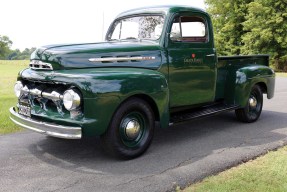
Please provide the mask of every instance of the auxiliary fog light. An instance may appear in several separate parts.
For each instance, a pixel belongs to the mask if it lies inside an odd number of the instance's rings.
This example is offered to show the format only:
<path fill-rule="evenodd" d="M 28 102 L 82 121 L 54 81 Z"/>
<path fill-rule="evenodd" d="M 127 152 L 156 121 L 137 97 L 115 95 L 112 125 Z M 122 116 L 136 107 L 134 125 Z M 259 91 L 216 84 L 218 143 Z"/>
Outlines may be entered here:
<path fill-rule="evenodd" d="M 70 111 L 77 109 L 80 105 L 81 104 L 81 100 L 80 95 L 73 90 L 72 89 L 68 89 L 70 90 L 65 91 L 63 95 L 63 103 L 66 109 Z"/>
<path fill-rule="evenodd" d="M 17 81 L 14 86 L 14 90 L 16 97 L 18 97 L 19 98 L 21 94 L 21 91 L 23 87 L 23 85 L 21 81 Z"/>

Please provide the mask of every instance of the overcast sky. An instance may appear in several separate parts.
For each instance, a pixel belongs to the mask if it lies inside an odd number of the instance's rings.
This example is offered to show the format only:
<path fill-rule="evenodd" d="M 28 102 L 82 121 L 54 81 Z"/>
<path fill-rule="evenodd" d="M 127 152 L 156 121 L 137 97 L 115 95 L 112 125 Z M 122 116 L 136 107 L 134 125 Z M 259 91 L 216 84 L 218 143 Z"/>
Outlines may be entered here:
<path fill-rule="evenodd" d="M 96 42 L 102 40 L 103 36 L 103 31 L 105 33 L 111 22 L 117 15 L 123 11 L 133 8 L 156 5 L 173 5 L 171 4 L 188 5 L 205 9 L 204 0 L 180 0 L 176 1 L 172 0 L 144 0 L 140 1 L 134 0 L 112 1 L 108 0 L 104 1 L 90 0 L 1 0 L 0 25 L 0 35 L 7 35 L 13 42 L 12 49 L 20 48 L 22 51 L 24 48 L 37 47 L 42 45 L 64 43 Z"/>

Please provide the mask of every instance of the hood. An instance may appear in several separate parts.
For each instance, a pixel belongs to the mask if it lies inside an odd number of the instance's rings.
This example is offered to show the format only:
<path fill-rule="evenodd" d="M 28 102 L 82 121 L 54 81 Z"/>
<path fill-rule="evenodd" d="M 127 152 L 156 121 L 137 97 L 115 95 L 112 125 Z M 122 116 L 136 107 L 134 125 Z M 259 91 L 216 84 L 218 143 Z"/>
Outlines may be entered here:
<path fill-rule="evenodd" d="M 161 56 L 160 47 L 158 42 L 141 40 L 143 41 L 131 41 L 109 42 L 103 42 L 99 43 L 54 45 L 46 46 L 40 48 L 35 51 L 31 56 L 31 60 L 39 60 L 46 63 L 50 63 L 54 70 L 68 69 L 83 68 L 106 67 L 133 67 L 146 68 L 157 69 L 161 64 Z"/>

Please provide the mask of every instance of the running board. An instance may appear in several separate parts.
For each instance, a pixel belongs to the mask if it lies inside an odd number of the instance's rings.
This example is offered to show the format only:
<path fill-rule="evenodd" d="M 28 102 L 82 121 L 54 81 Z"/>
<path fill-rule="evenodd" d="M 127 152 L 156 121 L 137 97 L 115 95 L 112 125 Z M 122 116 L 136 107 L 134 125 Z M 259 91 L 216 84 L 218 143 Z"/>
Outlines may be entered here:
<path fill-rule="evenodd" d="M 192 120 L 199 118 L 215 115 L 215 114 L 231 110 L 237 109 L 240 106 L 236 105 L 228 105 L 220 103 L 216 103 L 218 104 L 215 104 L 199 108 L 186 111 L 182 112 L 175 113 L 171 115 L 171 122 L 170 124 L 178 123 L 180 122 Z"/>

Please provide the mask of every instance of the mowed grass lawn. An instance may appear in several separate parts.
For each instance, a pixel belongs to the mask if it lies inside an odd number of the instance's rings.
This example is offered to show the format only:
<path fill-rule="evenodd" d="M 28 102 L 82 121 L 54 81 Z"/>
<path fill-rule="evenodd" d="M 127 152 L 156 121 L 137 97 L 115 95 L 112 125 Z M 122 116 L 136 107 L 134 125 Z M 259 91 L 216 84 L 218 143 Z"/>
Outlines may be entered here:
<path fill-rule="evenodd" d="M 267 154 L 256 159 L 232 168 L 221 173 L 215 176 L 208 177 L 201 182 L 194 184 L 182 191 L 185 192 L 287 192 L 287 145 L 277 151 L 272 151 Z"/>
<path fill-rule="evenodd" d="M 287 77 L 287 73 L 285 73 L 279 72 L 281 73 L 276 73 L 276 76 L 279 77 Z"/>
<path fill-rule="evenodd" d="M 19 71 L 25 68 L 29 65 L 29 61 L 25 60 L 14 61 L 10 61 L 0 60 L 0 74 L 1 72 L 0 79 L 0 134 L 3 134 L 15 132 L 20 130 L 22 130 L 9 120 L 9 109 L 11 106 L 15 106 L 17 99 L 14 93 L 14 86 Z"/>

